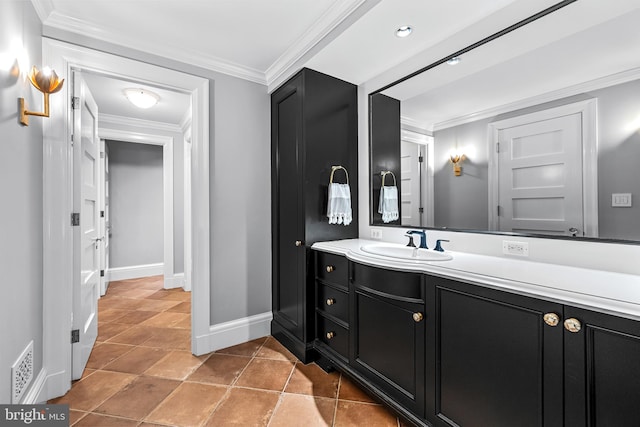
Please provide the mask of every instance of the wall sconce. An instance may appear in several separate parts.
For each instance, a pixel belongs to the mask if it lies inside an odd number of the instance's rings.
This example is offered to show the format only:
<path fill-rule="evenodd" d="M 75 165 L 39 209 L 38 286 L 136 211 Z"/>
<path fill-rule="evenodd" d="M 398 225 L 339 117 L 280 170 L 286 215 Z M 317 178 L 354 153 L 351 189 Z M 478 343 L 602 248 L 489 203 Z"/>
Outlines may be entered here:
<path fill-rule="evenodd" d="M 454 176 L 461 176 L 461 165 L 460 165 L 465 158 L 465 154 L 450 154 L 450 161 L 453 165 L 453 168 Z"/>
<path fill-rule="evenodd" d="M 44 94 L 44 112 L 35 112 L 26 110 L 25 98 L 19 98 L 20 123 L 28 127 L 28 116 L 31 115 L 43 117 L 49 117 L 49 96 L 51 93 L 55 93 L 62 89 L 64 81 L 64 79 L 60 79 L 54 71 L 47 67 L 40 71 L 34 65 L 28 77 L 34 87 Z"/>

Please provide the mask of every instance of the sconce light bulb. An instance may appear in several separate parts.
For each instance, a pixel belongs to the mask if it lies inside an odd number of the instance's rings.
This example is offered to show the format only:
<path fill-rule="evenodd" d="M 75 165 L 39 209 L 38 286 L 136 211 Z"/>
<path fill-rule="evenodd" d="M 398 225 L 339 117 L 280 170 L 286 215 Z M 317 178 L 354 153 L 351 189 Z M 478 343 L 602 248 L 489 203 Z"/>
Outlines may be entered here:
<path fill-rule="evenodd" d="M 49 66 L 45 66 L 42 70 L 43 75 L 47 77 L 51 76 L 51 72 L 52 72 L 51 68 Z"/>

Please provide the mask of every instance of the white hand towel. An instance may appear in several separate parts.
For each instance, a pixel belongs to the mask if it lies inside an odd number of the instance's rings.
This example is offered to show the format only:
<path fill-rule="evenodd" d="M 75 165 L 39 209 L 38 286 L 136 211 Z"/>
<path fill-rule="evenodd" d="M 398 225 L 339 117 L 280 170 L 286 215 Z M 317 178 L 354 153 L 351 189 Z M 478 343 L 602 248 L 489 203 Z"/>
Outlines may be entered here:
<path fill-rule="evenodd" d="M 327 216 L 329 220 L 329 224 L 343 224 L 346 226 L 352 222 L 352 215 L 350 189 L 349 184 L 329 183 L 328 194 Z"/>
<path fill-rule="evenodd" d="M 382 186 L 380 193 L 380 198 L 379 202 L 378 213 L 382 214 L 382 219 L 384 223 L 387 223 L 399 219 L 398 200 L 398 192 L 396 186 Z"/>

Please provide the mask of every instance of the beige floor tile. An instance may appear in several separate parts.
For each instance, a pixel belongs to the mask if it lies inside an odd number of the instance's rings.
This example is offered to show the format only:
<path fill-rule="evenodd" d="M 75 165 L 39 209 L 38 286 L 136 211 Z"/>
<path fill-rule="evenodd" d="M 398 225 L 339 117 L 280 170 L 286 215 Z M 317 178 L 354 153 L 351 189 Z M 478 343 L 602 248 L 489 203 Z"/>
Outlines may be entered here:
<path fill-rule="evenodd" d="M 125 331 L 131 327 L 131 325 L 117 323 L 113 322 L 115 323 L 99 324 L 98 328 L 98 332 L 97 341 L 100 342 L 104 342 Z"/>
<path fill-rule="evenodd" d="M 191 347 L 191 335 L 190 330 L 179 329 L 175 328 L 154 328 L 159 331 L 144 342 L 144 346 L 177 350 L 189 350 Z"/>
<path fill-rule="evenodd" d="M 74 410 L 70 410 L 69 413 L 69 425 L 72 426 L 89 413 L 87 413 L 87 412 Z"/>
<path fill-rule="evenodd" d="M 285 386 L 294 367 L 294 363 L 287 361 L 260 359 L 254 358 L 247 367 L 238 379 L 235 386 L 264 389 L 278 391 L 282 391 Z"/>
<path fill-rule="evenodd" d="M 398 418 L 382 405 L 338 400 L 335 418 L 335 427 L 358 427 L 362 426 L 373 427 L 398 427 Z"/>
<path fill-rule="evenodd" d="M 144 418 L 162 402 L 181 383 L 178 381 L 154 377 L 140 376 L 112 396 L 97 408 L 94 412 L 140 420 Z"/>
<path fill-rule="evenodd" d="M 135 325 L 121 333 L 109 339 L 108 343 L 116 343 L 134 345 L 141 345 L 155 334 L 161 331 L 159 328 L 147 327 L 145 326 Z"/>
<path fill-rule="evenodd" d="M 188 381 L 201 382 L 225 385 L 230 385 L 234 382 L 249 363 L 251 359 L 247 357 L 219 354 L 213 353 L 188 379 Z"/>
<path fill-rule="evenodd" d="M 173 351 L 156 363 L 145 372 L 145 375 L 162 377 L 179 380 L 184 380 L 198 368 L 209 355 L 199 356 L 194 356 L 188 351 Z"/>
<path fill-rule="evenodd" d="M 272 359 L 279 360 L 284 360 L 295 361 L 298 359 L 273 337 L 268 337 L 267 339 L 256 355 L 256 357 Z"/>
<path fill-rule="evenodd" d="M 331 398 L 335 399 L 337 396 L 340 374 L 336 372 L 328 374 L 313 362 L 307 365 L 301 363 L 297 363 L 294 371 L 286 387 L 285 392 L 289 393 L 304 394 L 319 397 Z"/>
<path fill-rule="evenodd" d="M 135 310 L 127 312 L 129 313 L 115 320 L 114 323 L 124 324 L 131 325 L 138 325 L 151 318 L 158 314 L 156 311 L 150 311 Z"/>
<path fill-rule="evenodd" d="M 174 305 L 166 311 L 174 312 L 187 313 L 191 313 L 191 303 L 189 302 L 181 302 L 175 301 L 179 303 L 175 305 Z M 164 300 L 162 301 L 166 301 L 168 300 Z"/>
<path fill-rule="evenodd" d="M 85 379 L 75 382 L 69 392 L 60 398 L 54 399 L 48 402 L 54 404 L 69 404 L 71 409 L 83 411 L 90 411 L 120 390 L 136 378 L 135 375 L 114 372 L 96 371 Z"/>
<path fill-rule="evenodd" d="M 140 324 L 144 326 L 161 327 L 174 327 L 175 324 L 178 323 L 186 318 L 190 317 L 189 315 L 184 313 L 170 312 L 163 312 L 159 313 L 154 313 L 156 314 Z"/>
<path fill-rule="evenodd" d="M 276 392 L 239 388 L 232 388 L 224 400 L 211 416 L 204 427 L 211 427 L 218 426 L 222 427 L 231 426 L 247 427 L 252 426 L 267 426 L 280 397 L 280 393 Z"/>
<path fill-rule="evenodd" d="M 86 368 L 95 369 L 99 369 L 105 366 L 120 357 L 132 350 L 134 347 L 128 345 L 107 343 L 100 343 L 102 344 L 95 345 L 89 357 Z"/>
<path fill-rule="evenodd" d="M 342 375 L 340 383 L 339 393 L 338 398 L 341 400 L 348 400 L 353 401 L 373 403 L 377 403 L 373 398 L 366 393 L 347 377 Z"/>
<path fill-rule="evenodd" d="M 133 300 L 137 302 L 136 303 L 134 309 L 139 310 L 160 312 L 165 311 L 183 303 L 178 301 L 168 300 L 138 299 L 140 300 Z"/>
<path fill-rule="evenodd" d="M 169 353 L 169 350 L 146 347 L 135 347 L 134 349 L 114 361 L 103 367 L 104 370 L 113 371 L 136 374 L 141 374 L 144 372 Z"/>
<path fill-rule="evenodd" d="M 263 345 L 267 338 L 264 337 L 233 346 L 222 349 L 216 351 L 216 353 L 236 355 L 242 356 L 253 357 Z"/>
<path fill-rule="evenodd" d="M 128 298 L 145 298 L 149 296 L 154 294 L 156 291 L 151 289 L 135 288 L 137 289 L 132 289 L 125 292 L 123 292 L 119 295 Z"/>
<path fill-rule="evenodd" d="M 298 426 L 313 427 L 317 427 L 332 426 L 336 403 L 336 399 L 315 398 L 311 396 L 284 394 L 270 422 L 269 427 L 294 427 Z"/>
<path fill-rule="evenodd" d="M 98 320 L 99 324 L 107 324 L 116 320 L 120 318 L 125 315 L 129 314 L 129 311 L 127 310 L 112 308 L 108 308 L 98 312 Z"/>
<path fill-rule="evenodd" d="M 78 423 L 74 424 L 74 426 L 81 427 L 134 427 L 138 425 L 138 421 L 136 420 L 127 419 L 118 417 L 106 416 L 93 413 L 90 413 L 79 421 Z"/>
<path fill-rule="evenodd" d="M 148 422 L 155 422 L 161 424 L 188 426 L 200 426 L 206 420 L 228 391 L 228 387 L 186 382 L 180 385 L 174 392 L 144 420 Z"/>

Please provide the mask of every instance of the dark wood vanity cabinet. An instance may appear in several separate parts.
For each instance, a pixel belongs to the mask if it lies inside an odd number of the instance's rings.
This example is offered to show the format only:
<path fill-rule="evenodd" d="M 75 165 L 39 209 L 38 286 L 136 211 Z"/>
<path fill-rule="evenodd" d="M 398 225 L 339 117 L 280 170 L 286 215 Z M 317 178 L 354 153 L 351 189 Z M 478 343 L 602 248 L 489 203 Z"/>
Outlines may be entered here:
<path fill-rule="evenodd" d="M 352 322 L 352 351 L 350 363 L 353 368 L 367 378 L 369 382 L 419 418 L 424 418 L 425 402 L 426 335 L 425 276 L 421 274 L 392 271 L 353 263 L 350 280 L 353 305 Z"/>
<path fill-rule="evenodd" d="M 357 103 L 357 86 L 309 69 L 303 69 L 275 91 L 271 95 L 272 187 L 272 300 L 273 320 L 271 326 L 271 334 L 304 362 L 310 361 L 313 348 L 314 328 L 313 291 L 313 270 L 311 266 L 310 246 L 317 241 L 351 238 L 358 236 Z M 327 215 L 327 193 L 331 170 L 334 165 L 341 165 L 348 171 L 351 193 L 353 221 L 347 226 L 341 224 L 329 225 Z M 337 171 L 333 181 L 344 183 L 346 178 L 342 171 Z"/>
<path fill-rule="evenodd" d="M 436 426 L 520 426 L 563 426 L 563 329 L 561 321 L 564 307 L 560 304 L 495 290 L 451 280 L 429 276 L 430 285 L 427 292 L 428 336 L 432 347 L 428 353 L 429 378 L 435 379 L 429 386 L 428 411 Z"/>

